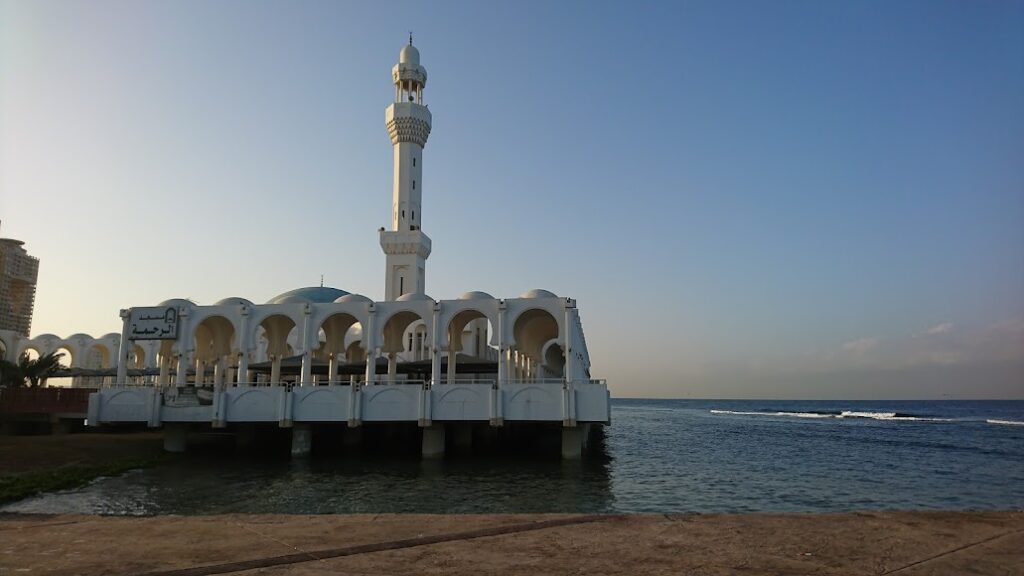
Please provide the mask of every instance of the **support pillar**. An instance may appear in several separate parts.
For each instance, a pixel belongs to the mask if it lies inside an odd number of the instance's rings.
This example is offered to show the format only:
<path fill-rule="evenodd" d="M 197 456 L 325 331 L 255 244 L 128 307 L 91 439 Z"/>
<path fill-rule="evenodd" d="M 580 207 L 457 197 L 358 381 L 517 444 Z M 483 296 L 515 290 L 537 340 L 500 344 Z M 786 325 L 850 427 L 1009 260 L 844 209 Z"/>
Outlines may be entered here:
<path fill-rule="evenodd" d="M 453 384 L 456 378 L 457 372 L 457 359 L 456 361 L 457 351 L 452 348 L 450 348 L 448 352 L 447 371 L 447 380 L 449 384 Z M 452 347 L 453 343 L 448 344 Z"/>
<path fill-rule="evenodd" d="M 338 362 L 337 353 L 331 353 L 329 357 L 328 368 L 328 385 L 334 385 L 338 383 Z"/>
<path fill-rule="evenodd" d="M 280 356 L 276 354 L 272 356 L 271 375 L 270 382 L 272 386 L 277 386 L 281 384 L 281 360 Z"/>
<path fill-rule="evenodd" d="M 582 426 L 574 426 L 562 428 L 561 451 L 563 459 L 571 460 L 580 459 L 582 454 L 584 439 L 584 430 Z"/>
<path fill-rule="evenodd" d="M 397 352 L 389 352 L 387 358 L 388 356 L 388 369 L 387 380 L 388 384 L 395 384 L 397 376 Z"/>
<path fill-rule="evenodd" d="M 186 423 L 164 423 L 164 429 L 163 448 L 165 452 L 182 453 L 186 451 L 188 426 Z"/>
<path fill-rule="evenodd" d="M 422 456 L 425 458 L 443 458 L 445 451 L 445 429 L 443 424 L 436 424 L 422 428 Z"/>
<path fill-rule="evenodd" d="M 128 340 L 130 317 L 130 310 L 123 309 L 119 312 L 123 322 L 123 326 L 119 346 L 117 365 L 117 373 L 116 384 L 123 384 L 127 381 L 128 356 L 132 349 L 132 343 Z"/>
<path fill-rule="evenodd" d="M 362 443 L 363 431 L 363 427 L 352 427 L 348 426 L 344 429 L 343 436 L 343 445 L 347 448 L 358 448 Z"/>
<path fill-rule="evenodd" d="M 291 454 L 293 457 L 298 456 L 305 456 L 310 454 L 312 442 L 312 429 L 310 424 L 300 424 L 298 423 L 293 425 L 291 439 Z"/>

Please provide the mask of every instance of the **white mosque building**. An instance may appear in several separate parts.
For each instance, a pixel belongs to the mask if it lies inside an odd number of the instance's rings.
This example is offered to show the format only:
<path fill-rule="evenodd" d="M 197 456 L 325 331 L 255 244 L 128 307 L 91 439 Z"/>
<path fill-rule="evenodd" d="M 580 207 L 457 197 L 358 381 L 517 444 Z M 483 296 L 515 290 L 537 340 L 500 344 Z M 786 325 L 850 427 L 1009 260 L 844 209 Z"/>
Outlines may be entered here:
<path fill-rule="evenodd" d="M 9 359 L 30 351 L 40 354 L 61 350 L 68 353 L 76 383 L 103 385 L 89 400 L 88 423 L 144 422 L 164 429 L 167 450 L 184 450 L 187 431 L 265 422 L 292 429 L 292 452 L 309 452 L 312 424 L 336 423 L 350 431 L 368 423 L 416 422 L 422 430 L 422 452 L 428 457 L 444 454 L 446 427 L 462 438 L 465 425 L 476 423 L 493 426 L 555 423 L 561 428 L 563 457 L 580 457 L 592 426 L 610 422 L 609 393 L 605 381 L 592 379 L 590 361 L 576 300 L 536 288 L 511 299 L 471 290 L 454 299 L 436 300 L 426 294 L 426 262 L 432 250 L 422 217 L 424 148 L 431 132 L 431 113 L 423 103 L 427 74 L 410 39 L 392 70 L 395 98 L 384 113 L 393 148 L 394 166 L 391 227 L 378 233 L 386 261 L 384 301 L 378 301 L 337 288 L 321 286 L 294 289 L 259 305 L 243 297 L 230 297 L 205 306 L 181 298 L 121 311 L 123 332 L 94 338 L 80 333 L 65 339 L 47 333 L 30 339 L 0 332 L 0 339 Z"/>

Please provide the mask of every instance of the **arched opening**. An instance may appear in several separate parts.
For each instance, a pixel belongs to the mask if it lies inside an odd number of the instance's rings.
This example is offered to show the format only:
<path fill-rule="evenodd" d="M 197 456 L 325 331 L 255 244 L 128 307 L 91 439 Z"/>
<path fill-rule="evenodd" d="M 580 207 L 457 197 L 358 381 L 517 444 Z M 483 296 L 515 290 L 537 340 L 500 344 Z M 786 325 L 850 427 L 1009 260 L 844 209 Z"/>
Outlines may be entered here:
<path fill-rule="evenodd" d="M 103 371 L 113 367 L 112 362 L 113 356 L 108 348 L 101 344 L 93 344 L 85 353 L 85 358 L 79 361 L 79 366 L 87 370 L 94 371 Z M 81 385 L 88 387 L 97 387 L 110 380 L 112 377 L 100 375 L 88 375 L 81 378 Z"/>
<path fill-rule="evenodd" d="M 7 352 L 8 348 L 6 343 L 0 338 L 0 360 L 7 360 Z"/>
<path fill-rule="evenodd" d="M 232 356 L 235 340 L 235 329 L 231 321 L 221 315 L 215 315 L 203 319 L 195 328 L 193 333 L 195 349 L 195 385 L 210 384 L 221 384 L 232 379 L 228 373 L 234 366 L 234 360 Z"/>
<path fill-rule="evenodd" d="M 508 362 L 510 378 L 514 380 L 531 380 L 539 377 L 539 367 L 544 363 L 544 345 L 550 341 L 558 339 L 559 333 L 558 323 L 554 316 L 546 310 L 538 309 L 531 309 L 524 312 L 517 317 L 513 327 L 514 346 L 510 348 Z"/>
<path fill-rule="evenodd" d="M 58 362 L 62 371 L 68 370 L 75 365 L 74 356 L 72 350 L 66 347 L 60 347 L 53 352 L 57 355 L 59 355 Z M 47 379 L 45 385 L 53 387 L 70 387 L 78 384 L 77 379 L 70 376 L 56 376 Z"/>
<path fill-rule="evenodd" d="M 446 348 L 445 381 L 452 382 L 459 378 L 475 380 L 486 378 L 496 378 L 498 350 L 490 346 L 490 339 L 493 332 L 493 327 L 488 317 L 479 310 L 469 309 L 457 313 L 449 322 L 446 332 L 448 344 Z"/>
<path fill-rule="evenodd" d="M 295 322 L 288 316 L 281 314 L 274 314 L 262 320 L 257 327 L 259 344 L 265 348 L 267 359 L 271 362 L 269 381 L 270 385 L 277 385 L 281 383 L 281 374 L 282 360 L 292 355 L 293 348 L 289 343 L 289 337 L 296 328 Z"/>
<path fill-rule="evenodd" d="M 552 339 L 543 347 L 542 357 L 543 361 L 539 367 L 537 377 L 540 378 L 564 378 L 565 355 L 561 343 L 556 339 Z"/>
<path fill-rule="evenodd" d="M 413 338 L 411 342 L 413 346 L 408 346 L 407 333 L 410 333 L 410 328 L 415 328 L 414 324 L 423 322 L 422 316 L 412 311 L 401 311 L 390 317 L 385 324 L 382 332 L 383 338 L 382 352 L 386 354 L 388 361 L 388 376 L 387 381 L 391 383 L 395 382 L 397 378 L 397 365 L 400 358 L 405 361 L 411 361 L 411 350 L 407 350 L 407 346 L 411 349 L 415 344 L 415 330 L 411 331 Z"/>
<path fill-rule="evenodd" d="M 360 372 L 365 374 L 365 354 L 362 369 L 350 365 L 348 340 L 350 332 L 361 331 L 361 325 L 355 317 L 347 313 L 336 313 L 325 319 L 321 324 L 319 332 L 320 338 L 320 345 L 315 356 L 321 360 L 327 362 L 327 384 L 333 384 L 341 382 L 339 371 L 344 368 L 348 382 L 353 381 L 356 374 Z"/>

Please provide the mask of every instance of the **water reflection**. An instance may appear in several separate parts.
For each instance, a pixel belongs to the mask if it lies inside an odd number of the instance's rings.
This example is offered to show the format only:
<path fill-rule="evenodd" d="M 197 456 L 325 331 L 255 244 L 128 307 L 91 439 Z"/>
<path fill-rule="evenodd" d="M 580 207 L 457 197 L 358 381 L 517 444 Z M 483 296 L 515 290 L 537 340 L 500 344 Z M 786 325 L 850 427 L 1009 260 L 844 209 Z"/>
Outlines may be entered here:
<path fill-rule="evenodd" d="M 379 459 L 363 457 L 266 460 L 218 455 L 191 455 L 174 463 L 96 481 L 82 489 L 49 494 L 10 505 L 3 511 L 34 513 L 83 513 L 119 515 L 251 513 L 317 514 L 322 513 L 452 513 L 608 512 L 614 509 L 614 498 L 610 490 L 609 459 L 603 456 L 580 461 L 473 458 L 436 460 L 402 459 Z"/>

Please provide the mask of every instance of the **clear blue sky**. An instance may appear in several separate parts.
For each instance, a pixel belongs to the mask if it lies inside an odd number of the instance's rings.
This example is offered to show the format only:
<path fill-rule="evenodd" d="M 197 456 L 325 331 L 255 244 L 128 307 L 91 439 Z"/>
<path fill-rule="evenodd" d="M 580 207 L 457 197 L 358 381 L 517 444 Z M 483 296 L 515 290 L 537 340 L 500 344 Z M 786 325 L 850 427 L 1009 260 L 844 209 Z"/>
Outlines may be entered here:
<path fill-rule="evenodd" d="M 575 297 L 581 307 L 596 376 L 607 377 L 618 396 L 701 397 L 1024 397 L 1024 1 L 775 2 L 568 3 L 110 2 L 0 1 L 0 215 L 3 235 L 21 239 L 42 262 L 33 333 L 118 332 L 117 309 L 185 296 L 206 304 L 234 294 L 259 302 L 290 289 L 319 282 L 381 298 L 385 267 L 375 231 L 389 222 L 392 160 L 382 112 L 393 96 L 389 71 L 411 29 L 430 77 L 425 94 L 435 125 L 425 152 L 423 229 L 433 238 L 426 292 L 439 299 L 478 289 L 506 298 L 536 287 Z"/>

